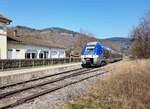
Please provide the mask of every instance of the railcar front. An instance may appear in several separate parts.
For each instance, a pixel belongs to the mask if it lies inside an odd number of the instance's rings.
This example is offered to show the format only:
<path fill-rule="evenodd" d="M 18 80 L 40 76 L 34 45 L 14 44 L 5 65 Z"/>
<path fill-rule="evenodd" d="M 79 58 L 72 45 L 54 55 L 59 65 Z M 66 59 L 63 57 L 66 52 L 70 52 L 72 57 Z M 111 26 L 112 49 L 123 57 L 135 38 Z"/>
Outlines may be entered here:
<path fill-rule="evenodd" d="M 101 60 L 100 60 L 102 52 L 102 47 L 100 43 L 96 42 L 94 42 L 85 44 L 84 45 L 82 49 L 81 57 L 82 63 L 82 67 L 93 66 L 99 66 L 101 64 Z"/>

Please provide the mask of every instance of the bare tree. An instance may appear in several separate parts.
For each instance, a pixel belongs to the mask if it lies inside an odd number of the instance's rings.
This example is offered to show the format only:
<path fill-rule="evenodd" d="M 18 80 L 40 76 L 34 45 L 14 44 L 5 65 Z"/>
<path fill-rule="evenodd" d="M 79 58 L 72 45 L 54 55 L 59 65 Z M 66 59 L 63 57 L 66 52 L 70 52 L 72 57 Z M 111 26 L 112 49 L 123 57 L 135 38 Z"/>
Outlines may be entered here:
<path fill-rule="evenodd" d="M 82 47 L 82 46 L 84 43 L 96 41 L 95 37 L 90 35 L 87 35 L 83 33 L 81 33 L 78 37 L 77 41 L 75 45 L 77 46 L 75 46 L 75 50 L 74 54 L 76 55 L 80 55 Z"/>
<path fill-rule="evenodd" d="M 132 43 L 131 49 L 130 50 L 133 57 L 142 58 L 150 58 L 150 12 L 146 13 L 146 14 L 144 18 L 143 17 L 139 25 L 135 28 L 133 30 L 130 36 L 131 36 L 133 42 Z"/>

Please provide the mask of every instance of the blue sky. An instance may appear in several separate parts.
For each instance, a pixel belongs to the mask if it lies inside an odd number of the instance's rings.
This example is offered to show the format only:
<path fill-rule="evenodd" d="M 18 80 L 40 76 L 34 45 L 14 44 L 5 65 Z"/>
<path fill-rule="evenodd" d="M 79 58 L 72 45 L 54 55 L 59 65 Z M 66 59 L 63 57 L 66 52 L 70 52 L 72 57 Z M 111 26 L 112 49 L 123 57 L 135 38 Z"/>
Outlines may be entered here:
<path fill-rule="evenodd" d="M 139 22 L 141 17 L 143 17 L 146 12 L 150 10 L 150 0 L 0 0 L 0 13 L 8 17 L 13 20 L 13 22 L 10 26 L 22 25 L 31 27 L 39 29 L 50 27 L 60 27 L 65 28 L 79 32 L 80 30 L 94 34 L 95 36 L 99 38 L 116 37 L 128 37 L 129 34 L 133 27 L 137 26 Z"/>

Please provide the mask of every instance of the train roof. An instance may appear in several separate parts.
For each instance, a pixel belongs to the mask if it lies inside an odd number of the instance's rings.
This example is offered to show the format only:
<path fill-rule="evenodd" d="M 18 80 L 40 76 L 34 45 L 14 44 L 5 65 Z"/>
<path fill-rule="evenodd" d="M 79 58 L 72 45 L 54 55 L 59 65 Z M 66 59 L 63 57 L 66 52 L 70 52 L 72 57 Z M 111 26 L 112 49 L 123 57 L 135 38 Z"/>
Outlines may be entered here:
<path fill-rule="evenodd" d="M 95 44 L 99 43 L 102 47 L 103 48 L 110 51 L 115 52 L 116 52 L 116 51 L 109 47 L 102 44 L 101 42 L 88 42 L 87 45 L 97 45 Z"/>
<path fill-rule="evenodd" d="M 97 42 L 88 42 L 87 45 L 96 45 Z"/>
<path fill-rule="evenodd" d="M 108 50 L 112 50 L 112 49 L 104 45 L 100 42 L 88 42 L 87 45 L 96 45 L 97 43 L 101 45 L 102 47 L 103 48 Z"/>
<path fill-rule="evenodd" d="M 96 45 L 97 43 L 101 45 L 101 47 L 107 50 L 112 52 L 113 53 L 122 54 L 118 52 L 109 47 L 104 45 L 100 42 L 95 42 L 97 41 L 93 42 L 89 42 L 85 44 L 90 45 Z"/>

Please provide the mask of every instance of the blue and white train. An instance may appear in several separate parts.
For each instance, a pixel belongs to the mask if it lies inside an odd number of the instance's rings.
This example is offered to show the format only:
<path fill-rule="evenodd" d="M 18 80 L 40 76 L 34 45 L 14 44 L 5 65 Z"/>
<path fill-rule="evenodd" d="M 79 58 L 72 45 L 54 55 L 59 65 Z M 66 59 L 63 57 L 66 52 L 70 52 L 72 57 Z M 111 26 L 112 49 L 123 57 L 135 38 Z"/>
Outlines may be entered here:
<path fill-rule="evenodd" d="M 119 53 L 115 51 L 110 48 L 103 45 L 99 42 L 90 42 L 85 44 L 84 44 L 82 48 L 81 55 L 82 67 L 93 66 L 101 66 L 106 64 L 112 62 L 118 61 L 122 59 L 122 55 Z"/>

